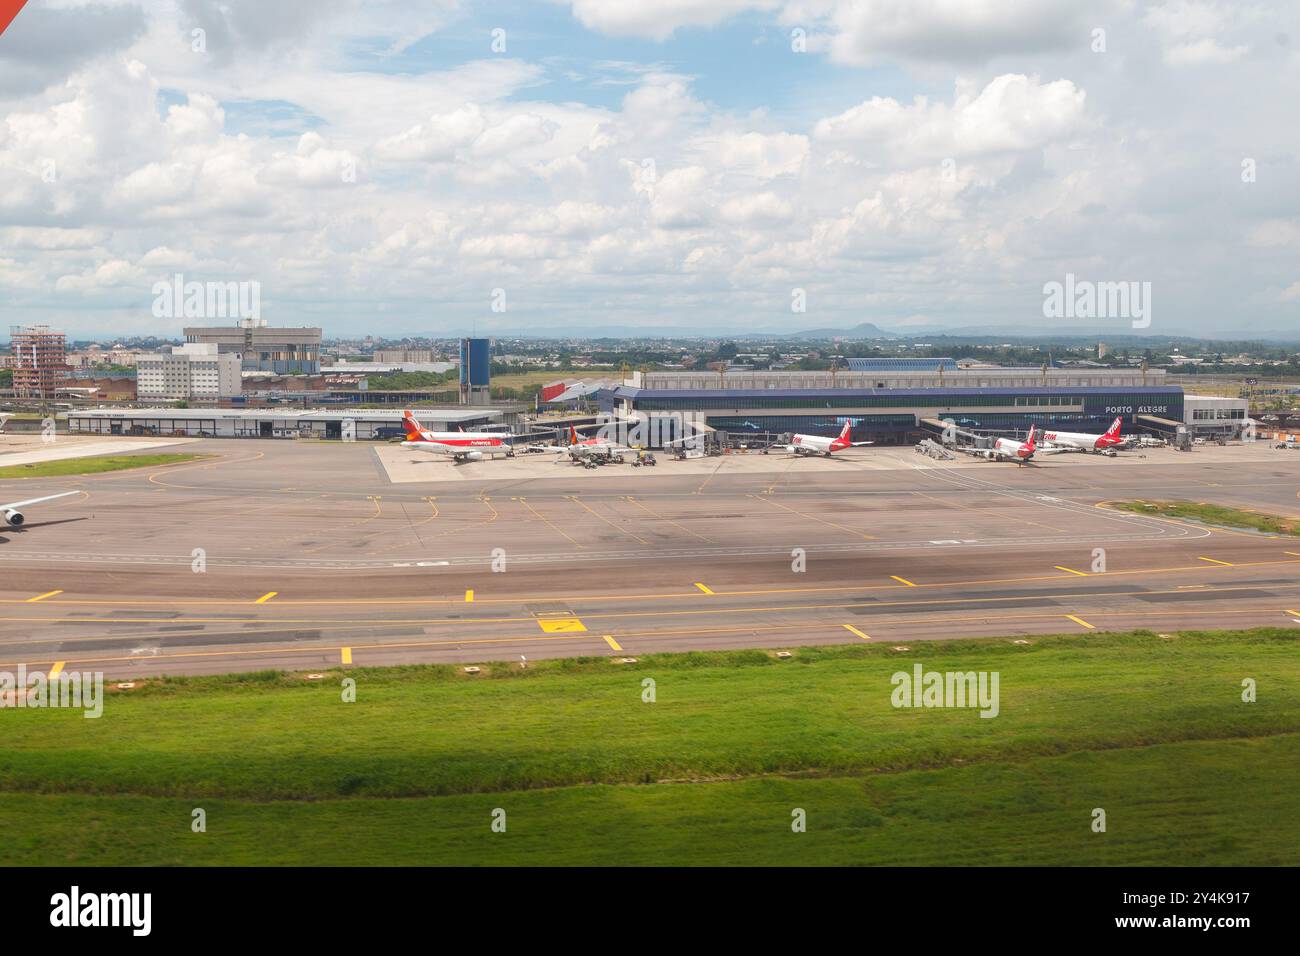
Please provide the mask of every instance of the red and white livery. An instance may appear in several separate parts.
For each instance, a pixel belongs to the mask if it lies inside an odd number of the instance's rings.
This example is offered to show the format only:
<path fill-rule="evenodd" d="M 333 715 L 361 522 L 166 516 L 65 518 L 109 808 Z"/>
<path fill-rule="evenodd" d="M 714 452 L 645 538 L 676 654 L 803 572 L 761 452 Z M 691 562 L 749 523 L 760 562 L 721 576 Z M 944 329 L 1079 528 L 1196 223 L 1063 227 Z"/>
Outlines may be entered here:
<path fill-rule="evenodd" d="M 451 456 L 455 462 L 476 461 L 499 454 L 514 455 L 512 446 L 503 441 L 499 434 L 479 432 L 432 432 L 424 429 L 409 409 L 403 412 L 403 423 L 407 438 L 402 443 L 402 447 L 431 453 Z"/>
<path fill-rule="evenodd" d="M 1043 436 L 1044 446 L 1048 447 L 1100 452 L 1126 443 L 1121 436 L 1122 418 L 1116 417 L 1107 431 L 1101 435 L 1056 431 L 1046 431 Z"/>
<path fill-rule="evenodd" d="M 841 433 L 835 438 L 795 433 L 785 451 L 795 455 L 823 455 L 830 457 L 836 452 L 848 448 L 869 445 L 873 442 L 852 442 L 851 437 L 852 421 L 845 421 Z"/>
<path fill-rule="evenodd" d="M 957 449 L 972 455 L 994 461 L 1014 461 L 1022 465 L 1032 460 L 1036 450 L 1037 426 L 1033 425 L 1030 430 L 1026 440 L 1022 442 L 1011 439 L 998 438 L 990 448 L 973 448 L 965 447 Z"/>

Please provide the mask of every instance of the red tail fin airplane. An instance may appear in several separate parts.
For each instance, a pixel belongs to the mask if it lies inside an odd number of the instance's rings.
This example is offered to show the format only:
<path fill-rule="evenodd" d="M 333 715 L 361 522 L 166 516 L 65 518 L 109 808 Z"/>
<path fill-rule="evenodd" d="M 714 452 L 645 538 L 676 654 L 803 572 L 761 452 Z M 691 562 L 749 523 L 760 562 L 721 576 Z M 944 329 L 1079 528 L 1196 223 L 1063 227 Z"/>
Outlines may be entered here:
<path fill-rule="evenodd" d="M 1032 424 L 1026 441 L 1020 442 L 1013 439 L 998 438 L 991 448 L 975 449 L 964 449 L 977 456 L 996 461 L 1011 460 L 1023 465 L 1033 459 L 1036 449 L 1037 426 Z"/>
<path fill-rule="evenodd" d="M 1087 451 L 1100 451 L 1124 444 L 1126 440 L 1121 437 L 1122 417 L 1116 417 L 1107 431 L 1099 435 L 1094 434 L 1053 431 L 1045 432 L 1043 436 L 1044 445 L 1059 448 L 1066 448 Z"/>
<path fill-rule="evenodd" d="M 513 448 L 504 442 L 499 434 L 480 432 L 438 432 L 428 431 L 423 428 L 410 410 L 405 410 L 403 414 L 403 424 L 407 436 L 401 447 L 427 452 L 451 456 L 455 462 L 477 461 L 501 453 L 513 456 Z"/>
<path fill-rule="evenodd" d="M 833 439 L 821 436 L 794 434 L 790 443 L 786 447 L 786 451 L 795 455 L 815 455 L 820 454 L 830 457 L 833 453 L 847 448 L 871 445 L 873 442 L 852 442 L 851 437 L 852 420 L 846 420 L 839 436 Z"/>

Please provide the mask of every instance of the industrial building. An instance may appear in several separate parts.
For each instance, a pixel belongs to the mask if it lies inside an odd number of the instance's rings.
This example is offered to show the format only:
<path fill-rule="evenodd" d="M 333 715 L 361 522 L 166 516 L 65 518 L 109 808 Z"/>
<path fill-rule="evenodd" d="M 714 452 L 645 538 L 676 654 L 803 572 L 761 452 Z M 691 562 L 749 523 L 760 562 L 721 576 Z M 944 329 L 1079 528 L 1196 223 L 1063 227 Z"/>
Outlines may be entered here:
<path fill-rule="evenodd" d="M 137 360 L 137 395 L 140 400 L 189 400 L 213 402 L 239 395 L 242 387 L 240 360 L 234 353 L 220 353 L 217 345 L 209 343 L 187 343 L 172 349 L 171 353 L 143 354 Z"/>
<path fill-rule="evenodd" d="M 73 410 L 68 413 L 68 432 L 75 434 L 136 435 L 253 438 L 299 438 L 344 439 L 350 433 L 355 440 L 385 440 L 403 435 L 402 411 L 351 409 L 292 411 L 277 409 L 193 409 L 153 408 L 149 409 L 97 409 Z M 441 431 L 509 428 L 517 416 L 498 409 L 418 408 L 414 411 L 425 429 Z"/>
<path fill-rule="evenodd" d="M 187 343 L 216 344 L 220 353 L 231 353 L 239 357 L 242 370 L 273 372 L 279 374 L 317 374 L 320 370 L 322 329 L 310 327 L 290 328 L 269 327 L 264 319 L 243 319 L 237 325 L 213 327 L 186 327 L 183 331 Z"/>
<path fill-rule="evenodd" d="M 27 327 L 11 326 L 10 339 L 14 358 L 13 371 L 13 388 L 15 396 L 21 398 L 54 399 L 60 386 L 64 384 L 70 370 L 67 360 L 66 334 L 41 325 Z"/>

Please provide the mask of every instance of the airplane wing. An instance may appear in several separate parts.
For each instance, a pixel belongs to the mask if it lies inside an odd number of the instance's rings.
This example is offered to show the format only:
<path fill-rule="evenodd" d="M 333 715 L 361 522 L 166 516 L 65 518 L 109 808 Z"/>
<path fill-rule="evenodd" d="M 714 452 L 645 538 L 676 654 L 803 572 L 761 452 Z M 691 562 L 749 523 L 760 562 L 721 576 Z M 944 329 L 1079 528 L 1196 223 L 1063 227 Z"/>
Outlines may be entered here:
<path fill-rule="evenodd" d="M 78 491 L 71 491 L 62 493 L 38 498 L 15 502 L 0 504 L 0 511 L 14 509 L 45 502 L 82 493 Z"/>
<path fill-rule="evenodd" d="M 862 442 L 851 442 L 852 447 L 858 447 L 865 446 L 874 445 L 874 441 L 866 441 Z"/>

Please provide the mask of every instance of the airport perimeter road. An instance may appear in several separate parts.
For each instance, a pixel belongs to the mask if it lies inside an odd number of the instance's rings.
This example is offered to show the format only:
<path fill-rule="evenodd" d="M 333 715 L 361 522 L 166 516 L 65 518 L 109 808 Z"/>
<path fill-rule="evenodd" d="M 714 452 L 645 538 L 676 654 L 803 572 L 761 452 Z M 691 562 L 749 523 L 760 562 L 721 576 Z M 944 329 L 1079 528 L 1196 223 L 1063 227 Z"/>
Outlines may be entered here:
<path fill-rule="evenodd" d="M 1030 468 L 972 462 L 934 463 L 907 450 L 877 449 L 841 462 L 750 456 L 588 472 L 548 462 L 517 462 L 511 478 L 493 477 L 493 462 L 457 467 L 436 460 L 438 481 L 396 483 L 374 446 L 208 441 L 186 447 L 215 457 L 198 463 L 79 479 L 0 483 L 0 500 L 79 488 L 85 495 L 31 514 L 25 530 L 0 532 L 0 667 L 101 669 L 113 677 L 281 668 L 299 670 L 411 662 L 505 659 L 866 641 L 890 644 L 949 637 L 1078 633 L 1145 627 L 1158 631 L 1300 623 L 1300 540 L 1217 530 L 1107 510 L 1104 500 L 1177 498 L 1294 515 L 1300 505 L 1297 453 L 1238 447 L 1114 460 L 1069 454 Z"/>

